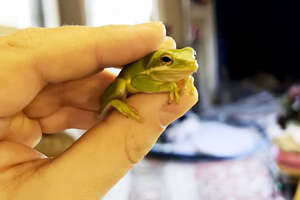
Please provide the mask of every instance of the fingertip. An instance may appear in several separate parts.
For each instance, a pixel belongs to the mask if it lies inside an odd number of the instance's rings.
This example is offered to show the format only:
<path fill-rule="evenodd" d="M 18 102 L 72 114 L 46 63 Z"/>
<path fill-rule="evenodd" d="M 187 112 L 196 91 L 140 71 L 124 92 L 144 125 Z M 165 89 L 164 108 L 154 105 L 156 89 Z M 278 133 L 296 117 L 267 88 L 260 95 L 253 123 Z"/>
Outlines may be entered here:
<path fill-rule="evenodd" d="M 174 103 L 170 104 L 166 104 L 162 105 L 159 114 L 159 119 L 161 126 L 167 126 L 171 123 L 178 118 L 182 116 L 193 106 L 197 103 L 198 99 L 198 93 L 196 88 L 195 87 L 191 87 L 189 90 L 185 91 L 185 93 L 180 97 L 179 102 L 178 104 Z"/>
<path fill-rule="evenodd" d="M 150 53 L 157 49 L 161 44 L 165 38 L 166 32 L 165 28 L 163 24 L 159 22 L 150 22 L 141 24 L 133 25 L 110 25 L 102 27 L 95 28 L 96 46 L 96 55 L 98 66 L 106 67 L 115 66 L 122 66 L 137 60 Z"/>
<path fill-rule="evenodd" d="M 141 38 L 144 38 L 144 42 L 147 43 L 147 46 L 152 47 L 152 51 L 158 49 L 164 42 L 166 38 L 166 30 L 165 26 L 162 22 L 156 21 L 152 22 L 144 23 L 136 25 L 136 28 L 141 29 L 141 34 L 142 32 Z"/>
<path fill-rule="evenodd" d="M 162 40 L 160 42 L 160 46 L 159 44 L 158 49 L 176 49 L 176 44 L 175 40 L 171 37 L 170 36 L 166 36 L 166 28 L 164 24 L 162 22 L 158 21 L 153 21 L 155 22 L 150 22 L 136 25 L 139 27 L 149 27 L 154 30 L 155 30 L 156 33 L 161 33 L 161 36 Z"/>
<path fill-rule="evenodd" d="M 130 106 L 131 105 L 138 110 L 139 114 L 143 119 L 143 121 L 139 122 L 131 118 L 126 118 L 116 111 L 112 112 L 110 116 L 108 116 L 108 121 L 110 121 L 110 124 L 118 125 L 120 127 L 124 127 L 122 130 L 122 134 L 125 135 L 124 138 L 125 148 L 128 159 L 131 163 L 135 163 L 142 159 L 151 148 L 161 134 L 165 127 L 181 116 L 191 108 L 197 101 L 198 96 L 197 91 L 194 87 L 192 87 L 181 96 L 178 104 L 176 103 L 168 104 L 168 94 L 141 94 L 135 95 L 129 98 L 127 102 Z"/>
<path fill-rule="evenodd" d="M 166 36 L 161 44 L 158 49 L 176 49 L 176 43 L 174 39 L 172 37 Z"/>
<path fill-rule="evenodd" d="M 164 37 L 166 36 L 166 30 L 165 26 L 162 22 L 158 21 L 152 21 L 154 22 L 150 22 L 138 24 L 135 26 L 140 27 L 148 27 L 153 29 L 157 31 L 155 32 L 161 33 L 161 36 Z"/>

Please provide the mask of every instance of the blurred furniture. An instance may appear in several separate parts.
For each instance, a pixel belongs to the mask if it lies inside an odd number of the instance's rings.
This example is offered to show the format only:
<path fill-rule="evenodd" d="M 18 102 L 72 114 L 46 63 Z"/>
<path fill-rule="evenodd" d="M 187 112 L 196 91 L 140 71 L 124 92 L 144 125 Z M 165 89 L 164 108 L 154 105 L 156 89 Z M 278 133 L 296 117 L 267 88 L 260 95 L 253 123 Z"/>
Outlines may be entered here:
<path fill-rule="evenodd" d="M 216 46 L 217 44 L 215 23 L 215 4 L 214 0 L 208 0 L 201 4 L 192 3 L 190 8 L 191 16 L 191 22 L 192 26 L 200 29 L 198 37 L 194 36 L 194 47 L 197 50 L 198 56 L 199 69 L 197 75 L 196 82 L 198 85 L 201 99 L 200 100 L 202 109 L 209 109 L 211 105 L 214 101 L 218 89 L 219 79 L 219 65 L 217 61 L 218 56 Z"/>
<path fill-rule="evenodd" d="M 204 3 L 197 3 L 196 1 L 186 0 L 153 0 L 153 20 L 159 20 L 165 23 L 167 30 L 167 34 L 171 36 L 176 40 L 177 46 L 179 48 L 186 46 L 192 46 L 196 51 L 199 65 L 199 69 L 195 78 L 195 82 L 199 90 L 200 102 L 199 108 L 205 109 L 209 107 L 213 101 L 218 87 L 218 74 L 216 46 L 215 19 L 215 6 L 213 0 L 209 0 Z M 194 28 L 199 28 L 195 35 Z"/>
<path fill-rule="evenodd" d="M 48 157 L 55 157 L 59 155 L 70 147 L 76 140 L 77 139 L 73 136 L 64 132 L 60 132 L 62 133 L 52 134 L 43 134 L 41 141 L 35 147 L 36 150 L 44 154 Z"/>
<path fill-rule="evenodd" d="M 167 30 L 167 34 L 171 36 L 176 40 L 177 46 L 179 48 L 183 47 L 191 43 L 191 23 L 190 8 L 191 10 L 190 0 L 153 0 L 153 14 L 152 19 L 162 21 L 166 26 Z"/>
<path fill-rule="evenodd" d="M 245 159 L 210 162 L 179 162 L 170 160 L 168 161 L 153 159 L 145 159 L 136 165 L 107 195 L 103 200 L 181 200 L 185 199 L 192 200 L 197 200 L 201 199 L 210 200 L 232 200 L 236 199 L 251 200 L 255 199 L 260 200 L 283 200 L 279 193 L 275 190 L 269 172 L 259 154 Z"/>
<path fill-rule="evenodd" d="M 57 1 L 58 5 L 60 20 L 60 24 L 63 25 L 85 25 L 86 23 L 86 16 L 85 11 L 84 0 L 64 0 L 62 1 Z"/>

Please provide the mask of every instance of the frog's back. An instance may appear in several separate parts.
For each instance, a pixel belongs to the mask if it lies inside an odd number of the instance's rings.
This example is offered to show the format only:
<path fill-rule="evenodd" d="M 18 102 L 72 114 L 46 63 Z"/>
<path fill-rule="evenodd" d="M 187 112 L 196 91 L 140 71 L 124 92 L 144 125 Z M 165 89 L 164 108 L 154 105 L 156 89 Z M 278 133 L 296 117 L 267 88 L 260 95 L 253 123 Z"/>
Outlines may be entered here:
<path fill-rule="evenodd" d="M 118 78 L 122 78 L 127 80 L 130 79 L 141 72 L 145 71 L 144 70 L 143 64 L 141 60 L 134 62 L 129 64 L 125 66 L 124 66 L 122 70 L 118 76 Z"/>

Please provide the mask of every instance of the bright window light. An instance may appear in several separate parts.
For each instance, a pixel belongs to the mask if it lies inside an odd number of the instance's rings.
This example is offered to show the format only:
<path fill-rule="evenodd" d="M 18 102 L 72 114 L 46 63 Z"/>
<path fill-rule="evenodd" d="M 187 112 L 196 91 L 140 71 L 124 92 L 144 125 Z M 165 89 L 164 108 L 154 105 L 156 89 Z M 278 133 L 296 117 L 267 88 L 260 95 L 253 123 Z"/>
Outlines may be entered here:
<path fill-rule="evenodd" d="M 87 25 L 94 26 L 98 26 L 112 24 L 131 24 L 131 25 L 135 24 L 149 21 L 151 16 L 152 10 L 152 0 L 112 0 L 106 1 L 90 0 L 86 0 L 86 9 Z"/>
<path fill-rule="evenodd" d="M 32 13 L 32 0 L 25 0 L 19 1 L 21 0 L 8 0 L 10 1 L 5 1 L 1 2 L 0 11 L 0 25 L 9 26 L 11 27 L 22 28 L 34 26 L 37 26 L 36 22 L 33 18 Z"/>
<path fill-rule="evenodd" d="M 111 0 L 107 1 L 89 0 L 85 1 L 87 25 L 92 26 L 99 26 L 113 24 L 128 24 L 132 25 L 136 24 L 150 21 L 152 13 L 152 6 L 153 0 Z M 120 69 L 114 68 L 108 68 L 106 69 L 116 74 L 120 73 Z"/>

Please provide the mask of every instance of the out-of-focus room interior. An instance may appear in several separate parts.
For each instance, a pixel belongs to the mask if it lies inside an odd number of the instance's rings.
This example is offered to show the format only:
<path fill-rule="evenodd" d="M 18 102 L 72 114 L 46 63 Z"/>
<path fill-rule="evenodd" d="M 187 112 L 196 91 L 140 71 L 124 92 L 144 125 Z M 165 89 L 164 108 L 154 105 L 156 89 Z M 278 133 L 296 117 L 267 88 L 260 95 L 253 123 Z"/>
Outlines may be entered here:
<path fill-rule="evenodd" d="M 27 27 L 55 27 L 63 25 L 78 25 L 99 26 L 111 24 L 136 24 L 151 21 L 162 21 L 166 26 L 167 34 L 175 39 L 178 48 L 190 46 L 196 50 L 199 69 L 194 75 L 195 82 L 199 95 L 199 102 L 187 113 L 168 127 L 145 159 L 140 162 L 105 196 L 104 200 L 201 200 L 277 200 L 300 199 L 300 191 L 297 192 L 298 180 L 300 173 L 300 88 L 298 84 L 300 76 L 299 58 L 300 46 L 300 30 L 298 25 L 300 2 L 294 1 L 277 1 L 266 0 L 255 2 L 251 1 L 191 0 L 111 0 L 107 1 L 85 0 L 12 0 L 0 2 L 0 35 L 5 35 Z M 70 129 L 62 133 L 53 135 L 45 135 L 36 148 L 49 156 L 57 156 L 67 148 L 84 133 L 84 130 Z M 116 74 L 121 70 L 109 68 Z"/>

